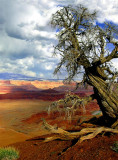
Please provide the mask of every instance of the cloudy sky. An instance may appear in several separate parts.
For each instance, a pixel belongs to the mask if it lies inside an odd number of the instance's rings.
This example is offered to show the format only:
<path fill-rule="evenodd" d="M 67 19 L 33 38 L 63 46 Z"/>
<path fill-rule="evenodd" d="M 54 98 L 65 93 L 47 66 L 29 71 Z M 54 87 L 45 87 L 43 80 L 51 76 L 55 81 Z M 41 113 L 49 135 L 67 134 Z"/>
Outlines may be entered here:
<path fill-rule="evenodd" d="M 60 6 L 71 4 L 79 5 L 77 4 L 83 4 L 91 10 L 97 9 L 99 12 L 97 21 L 100 23 L 104 23 L 104 20 L 108 20 L 118 24 L 118 0 L 60 0 L 0 0 L 0 72 L 6 72 L 24 74 L 30 76 L 34 76 L 47 79 L 48 78 L 58 78 L 53 76 L 53 72 L 56 65 L 59 61 L 59 57 L 52 57 L 53 51 L 53 47 L 56 42 L 55 30 L 50 27 L 49 23 L 51 15 L 56 12 Z M 117 60 L 114 63 L 117 68 L 118 68 Z"/>

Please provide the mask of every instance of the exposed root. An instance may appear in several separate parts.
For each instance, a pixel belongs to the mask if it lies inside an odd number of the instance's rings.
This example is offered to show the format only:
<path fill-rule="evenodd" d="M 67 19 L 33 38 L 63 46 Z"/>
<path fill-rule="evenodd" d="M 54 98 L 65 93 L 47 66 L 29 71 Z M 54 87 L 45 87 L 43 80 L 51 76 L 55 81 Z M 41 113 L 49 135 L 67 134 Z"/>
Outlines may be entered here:
<path fill-rule="evenodd" d="M 117 129 L 118 129 L 118 120 L 114 123 L 113 124 L 111 127 Z"/>
<path fill-rule="evenodd" d="M 89 128 L 84 128 L 78 132 L 69 132 L 64 130 L 60 128 L 56 128 L 50 125 L 44 120 L 43 119 L 43 124 L 45 128 L 46 129 L 52 133 L 54 133 L 54 135 L 45 139 L 44 142 L 47 142 L 58 139 L 63 140 L 69 140 L 78 139 L 79 142 L 81 142 L 87 139 L 91 139 L 93 138 L 100 133 L 104 132 L 108 132 L 117 133 L 118 135 L 118 129 L 115 129 L 103 127 Z"/>

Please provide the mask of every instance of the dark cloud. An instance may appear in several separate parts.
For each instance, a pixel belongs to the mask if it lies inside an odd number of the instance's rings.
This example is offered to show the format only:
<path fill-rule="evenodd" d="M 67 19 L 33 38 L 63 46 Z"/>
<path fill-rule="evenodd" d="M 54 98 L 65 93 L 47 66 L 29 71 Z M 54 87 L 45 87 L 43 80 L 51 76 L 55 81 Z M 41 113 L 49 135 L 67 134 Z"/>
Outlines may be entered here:
<path fill-rule="evenodd" d="M 22 35 L 24 34 L 15 28 L 14 30 L 6 29 L 6 32 L 8 36 L 14 38 L 24 40 L 26 39 L 25 35 Z"/>

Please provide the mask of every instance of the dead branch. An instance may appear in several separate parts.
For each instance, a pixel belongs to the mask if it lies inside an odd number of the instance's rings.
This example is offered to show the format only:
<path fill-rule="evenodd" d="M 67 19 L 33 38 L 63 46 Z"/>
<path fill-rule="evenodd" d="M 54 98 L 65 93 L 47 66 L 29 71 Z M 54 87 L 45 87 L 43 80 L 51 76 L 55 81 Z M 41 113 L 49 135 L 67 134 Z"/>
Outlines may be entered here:
<path fill-rule="evenodd" d="M 87 113 L 86 112 L 85 104 L 86 106 L 86 104 L 94 99 L 94 95 L 90 95 L 89 97 L 81 98 L 77 95 L 71 93 L 67 93 L 69 94 L 66 94 L 64 99 L 61 99 L 52 103 L 48 108 L 48 114 L 52 113 L 51 112 L 51 110 L 55 109 L 54 108 L 58 111 L 60 112 L 63 111 L 65 112 L 65 117 L 66 119 L 70 119 L 71 121 L 72 117 L 72 116 L 74 116 L 74 114 L 77 110 L 81 108 L 83 110 L 83 114 Z M 63 108 L 60 108 L 60 106 L 63 106 Z"/>
<path fill-rule="evenodd" d="M 78 139 L 79 142 L 81 142 L 85 140 L 94 138 L 97 135 L 103 132 L 109 132 L 118 134 L 118 129 L 115 129 L 103 127 L 89 128 L 84 128 L 78 132 L 73 132 L 71 133 L 60 128 L 56 128 L 51 125 L 50 125 L 44 120 L 43 119 L 43 124 L 46 130 L 50 131 L 50 133 L 54 133 L 54 135 L 45 139 L 44 142 L 47 142 L 58 139 L 63 140 L 67 140 Z"/>

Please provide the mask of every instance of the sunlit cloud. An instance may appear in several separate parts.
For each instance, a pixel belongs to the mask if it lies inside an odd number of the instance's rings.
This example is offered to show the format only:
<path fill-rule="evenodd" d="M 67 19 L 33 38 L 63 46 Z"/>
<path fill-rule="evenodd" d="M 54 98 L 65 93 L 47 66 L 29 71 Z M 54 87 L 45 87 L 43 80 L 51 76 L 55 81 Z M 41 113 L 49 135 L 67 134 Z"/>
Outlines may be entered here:
<path fill-rule="evenodd" d="M 57 44 L 56 33 L 56 29 L 51 28 L 50 21 L 52 14 L 56 12 L 60 7 L 70 4 L 70 5 L 74 5 L 82 4 L 89 8 L 89 11 L 98 10 L 98 22 L 102 24 L 105 20 L 110 21 L 118 24 L 118 0 L 87 0 L 89 1 L 81 0 L 49 0 L 9 0 L 5 0 L 0 2 L 0 12 L 1 10 L 0 17 L 0 53 L 1 57 L 0 62 L 0 72 L 7 72 L 25 74 L 25 75 L 41 77 L 48 79 L 49 78 L 53 78 L 53 72 L 56 65 L 59 61 L 60 57 L 59 54 L 57 57 L 53 57 L 53 46 Z"/>

